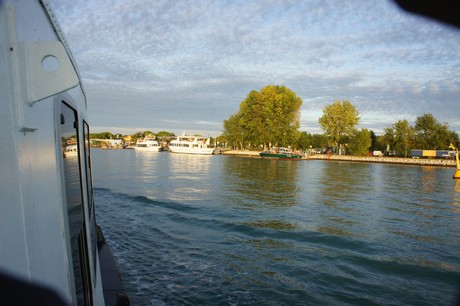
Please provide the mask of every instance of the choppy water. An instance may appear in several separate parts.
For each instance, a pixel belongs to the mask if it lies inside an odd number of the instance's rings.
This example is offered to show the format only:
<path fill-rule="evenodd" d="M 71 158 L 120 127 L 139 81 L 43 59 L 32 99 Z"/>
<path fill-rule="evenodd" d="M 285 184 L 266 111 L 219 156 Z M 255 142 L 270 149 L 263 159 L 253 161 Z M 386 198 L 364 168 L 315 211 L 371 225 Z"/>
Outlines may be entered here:
<path fill-rule="evenodd" d="M 93 151 L 93 170 L 98 220 L 119 262 L 125 284 L 133 305 L 373 305 L 452 305 L 460 289 L 460 182 L 452 179 L 454 169 L 319 161 L 283 161 L 223 156 L 198 156 L 163 153 L 149 153 L 130 150 Z"/>

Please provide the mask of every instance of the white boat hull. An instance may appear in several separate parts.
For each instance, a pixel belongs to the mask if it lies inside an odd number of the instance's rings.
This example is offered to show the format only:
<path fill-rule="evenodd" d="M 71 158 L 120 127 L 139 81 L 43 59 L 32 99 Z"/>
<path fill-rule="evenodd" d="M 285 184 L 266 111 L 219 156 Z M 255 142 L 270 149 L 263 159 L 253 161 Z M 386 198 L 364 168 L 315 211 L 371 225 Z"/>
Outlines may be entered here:
<path fill-rule="evenodd" d="M 156 140 L 154 136 L 150 135 L 148 136 L 147 136 L 143 139 L 139 139 L 134 147 L 135 150 L 140 151 L 159 152 L 161 151 L 161 147 L 159 142 Z"/>
<path fill-rule="evenodd" d="M 214 148 L 210 146 L 210 138 L 199 136 L 193 136 L 181 135 L 175 139 L 170 142 L 169 147 L 170 152 L 174 153 L 193 154 L 210 155 L 214 154 Z"/>
<path fill-rule="evenodd" d="M 161 152 L 161 147 L 157 146 L 145 147 L 140 147 L 136 146 L 133 148 L 137 151 L 155 152 Z"/>
<path fill-rule="evenodd" d="M 177 147 L 173 147 L 175 148 L 170 147 L 170 152 L 174 153 L 191 154 L 211 155 L 214 154 L 214 148 L 197 148 Z"/>

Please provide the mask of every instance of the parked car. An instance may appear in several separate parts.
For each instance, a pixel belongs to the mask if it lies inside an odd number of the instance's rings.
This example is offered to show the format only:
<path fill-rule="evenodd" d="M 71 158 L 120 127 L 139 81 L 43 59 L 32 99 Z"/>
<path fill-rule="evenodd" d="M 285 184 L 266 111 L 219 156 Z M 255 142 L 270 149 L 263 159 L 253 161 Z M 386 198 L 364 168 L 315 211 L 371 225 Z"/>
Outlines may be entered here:
<path fill-rule="evenodd" d="M 387 156 L 392 157 L 396 156 L 396 154 L 394 150 L 389 150 L 391 151 L 386 151 L 385 154 Z"/>
<path fill-rule="evenodd" d="M 383 156 L 383 153 L 381 151 L 377 150 L 376 150 L 374 151 L 373 152 L 373 156 Z"/>

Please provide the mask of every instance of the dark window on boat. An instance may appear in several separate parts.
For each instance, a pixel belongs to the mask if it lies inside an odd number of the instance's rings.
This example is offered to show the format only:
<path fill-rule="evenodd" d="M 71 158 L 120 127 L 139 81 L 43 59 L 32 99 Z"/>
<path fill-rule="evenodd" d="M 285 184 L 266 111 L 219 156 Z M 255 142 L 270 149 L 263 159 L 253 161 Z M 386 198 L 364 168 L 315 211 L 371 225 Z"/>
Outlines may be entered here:
<path fill-rule="evenodd" d="M 66 103 L 62 101 L 60 115 L 60 133 L 64 175 L 66 200 L 66 207 L 67 211 L 72 261 L 74 282 L 76 295 L 76 305 L 92 305 L 92 291 L 90 275 L 87 245 L 87 239 L 83 206 L 82 186 L 80 166 L 78 124 L 77 112 Z M 68 150 L 68 146 L 76 146 L 77 150 Z"/>
<path fill-rule="evenodd" d="M 91 145 L 90 138 L 89 125 L 83 120 L 83 133 L 84 143 L 85 161 L 86 173 L 87 199 L 87 210 L 89 213 L 89 218 L 90 242 L 91 240 L 90 247 L 91 247 L 90 251 L 93 256 L 93 275 L 96 276 L 96 270 L 97 258 L 96 254 L 97 244 L 97 238 L 96 221 L 94 201 L 93 194 L 92 171 L 91 158 L 90 149 Z"/>

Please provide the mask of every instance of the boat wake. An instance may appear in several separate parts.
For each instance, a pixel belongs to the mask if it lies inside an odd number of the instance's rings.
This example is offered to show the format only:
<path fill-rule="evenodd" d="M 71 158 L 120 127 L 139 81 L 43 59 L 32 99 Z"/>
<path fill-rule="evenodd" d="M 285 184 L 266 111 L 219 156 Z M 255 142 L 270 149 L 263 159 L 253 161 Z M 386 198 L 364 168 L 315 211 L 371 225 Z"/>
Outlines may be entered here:
<path fill-rule="evenodd" d="M 417 287 L 434 289 L 440 280 L 454 286 L 460 272 L 455 265 L 432 260 L 418 260 L 402 249 L 394 249 L 385 242 L 362 236 L 344 235 L 340 232 L 319 227 L 313 229 L 306 225 L 271 214 L 264 215 L 236 212 L 230 207 L 223 211 L 217 203 L 164 201 L 154 200 L 142 195 L 132 195 L 113 192 L 109 189 L 97 188 L 95 192 L 98 220 L 108 232 L 107 239 L 121 265 L 121 271 L 133 304 L 171 305 L 188 304 L 216 305 L 221 304 L 270 304 L 285 305 L 298 304 L 300 300 L 310 304 L 386 304 L 390 296 L 404 293 L 403 300 L 434 301 L 435 297 L 424 298 L 414 293 Z M 386 287 L 385 294 L 377 296 L 371 293 L 380 288 L 382 283 L 394 284 Z M 406 275 L 416 276 L 410 284 L 406 280 Z"/>

